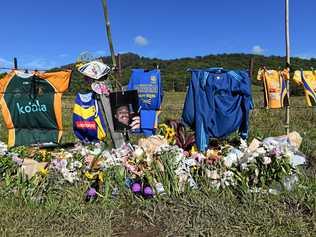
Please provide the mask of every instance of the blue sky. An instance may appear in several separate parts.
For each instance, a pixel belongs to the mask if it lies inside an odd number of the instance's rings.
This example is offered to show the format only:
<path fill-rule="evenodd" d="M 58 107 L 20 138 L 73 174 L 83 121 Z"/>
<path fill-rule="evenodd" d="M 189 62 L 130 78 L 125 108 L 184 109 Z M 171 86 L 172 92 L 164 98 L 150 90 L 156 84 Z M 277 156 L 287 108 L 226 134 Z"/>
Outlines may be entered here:
<path fill-rule="evenodd" d="M 197 0 L 193 1 L 185 0 L 108 0 L 113 37 L 116 52 L 133 52 L 147 57 L 168 58 L 178 58 L 223 53 L 257 53 L 267 55 L 284 55 L 284 0 Z M 33 68 L 48 68 L 74 62 L 81 52 L 88 51 L 95 55 L 109 55 L 101 0 L 56 0 L 52 1 L 34 0 L 7 0 L 1 2 L 1 15 L 0 66 L 11 66 L 12 57 L 16 56 L 21 66 Z M 315 19 L 316 0 L 302 0 L 298 1 L 290 0 L 291 6 L 291 41 L 292 55 L 309 58 L 316 57 L 316 43 Z"/>

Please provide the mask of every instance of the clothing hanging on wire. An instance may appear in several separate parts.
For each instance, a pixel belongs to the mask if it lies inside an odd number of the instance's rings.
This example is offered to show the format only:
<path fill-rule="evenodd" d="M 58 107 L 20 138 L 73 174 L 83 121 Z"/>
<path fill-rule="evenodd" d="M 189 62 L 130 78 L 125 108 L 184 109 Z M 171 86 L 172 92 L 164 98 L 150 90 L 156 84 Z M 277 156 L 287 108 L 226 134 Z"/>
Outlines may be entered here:
<path fill-rule="evenodd" d="M 101 141 L 105 140 L 106 136 L 106 128 L 105 121 L 103 117 L 102 113 L 99 109 L 97 101 L 93 96 L 92 92 L 87 93 L 78 93 L 75 99 L 75 103 L 73 111 L 73 127 L 74 133 L 78 139 L 84 142 L 92 142 Z"/>
<path fill-rule="evenodd" d="M 201 70 L 195 69 L 191 70 L 191 79 L 186 97 L 182 116 L 183 122 L 195 130 L 195 137 L 197 146 L 200 151 L 205 151 L 208 145 L 208 138 L 220 138 L 225 137 L 238 130 L 241 137 L 245 140 L 248 136 L 248 128 L 249 112 L 253 107 L 251 92 L 251 82 L 248 71 L 230 71 L 220 68 L 212 68 Z"/>
<path fill-rule="evenodd" d="M 298 71 L 295 71 L 293 79 L 298 85 L 302 85 L 304 86 L 305 98 L 308 105 L 309 106 L 316 106 L 316 70 L 305 71 L 301 70 L 296 70 Z"/>
<path fill-rule="evenodd" d="M 257 80 L 262 80 L 264 84 L 264 99 L 265 107 L 273 109 L 282 108 L 287 105 L 288 105 L 287 91 L 286 84 L 286 80 L 289 80 L 289 73 L 286 69 L 282 71 L 272 70 L 268 70 L 264 68 L 263 69 L 259 69 Z"/>
<path fill-rule="evenodd" d="M 60 142 L 63 128 L 62 123 L 62 103 L 61 105 L 62 94 L 68 89 L 71 75 L 71 71 L 63 71 L 47 73 L 41 73 L 37 72 L 27 73 L 18 70 L 14 70 L 4 76 L 0 81 L 0 105 L 5 123 L 8 130 L 8 147 L 24 145 L 37 145 L 46 146 L 56 144 Z"/>
<path fill-rule="evenodd" d="M 161 78 L 160 74 L 160 70 L 156 69 L 152 70 L 137 69 L 133 69 L 132 72 L 128 87 L 129 90 L 137 90 L 138 92 L 140 110 L 141 124 L 141 131 L 145 136 L 149 136 L 154 135 L 156 130 L 158 126 L 159 116 L 161 112 L 161 106 L 163 98 L 163 91 Z"/>

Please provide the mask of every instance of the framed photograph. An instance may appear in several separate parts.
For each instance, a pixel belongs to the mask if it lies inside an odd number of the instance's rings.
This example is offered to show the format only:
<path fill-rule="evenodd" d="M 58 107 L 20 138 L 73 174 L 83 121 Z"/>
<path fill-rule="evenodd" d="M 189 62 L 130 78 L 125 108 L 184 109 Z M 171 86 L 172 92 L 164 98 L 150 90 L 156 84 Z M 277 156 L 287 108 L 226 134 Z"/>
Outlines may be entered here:
<path fill-rule="evenodd" d="M 114 126 L 114 130 L 118 132 L 123 132 L 129 130 L 136 130 L 140 128 L 140 117 L 139 112 L 138 95 L 137 90 L 131 90 L 127 91 L 123 91 L 110 93 L 110 100 L 112 115 Z"/>

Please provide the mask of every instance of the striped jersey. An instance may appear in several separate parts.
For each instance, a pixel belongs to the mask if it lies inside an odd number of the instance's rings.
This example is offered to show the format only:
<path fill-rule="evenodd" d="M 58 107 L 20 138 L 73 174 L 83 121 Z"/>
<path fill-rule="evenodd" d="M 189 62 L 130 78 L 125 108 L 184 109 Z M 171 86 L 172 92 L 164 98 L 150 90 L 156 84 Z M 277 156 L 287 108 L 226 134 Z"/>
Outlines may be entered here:
<path fill-rule="evenodd" d="M 81 141 L 86 142 L 102 141 L 106 139 L 105 125 L 105 121 L 101 112 L 99 109 L 97 101 L 93 96 L 92 92 L 84 94 L 78 93 L 75 99 L 75 103 L 73 111 L 73 129 L 75 134 Z"/>
<path fill-rule="evenodd" d="M 299 85 L 303 85 L 304 87 L 306 101 L 309 107 L 310 106 L 316 106 L 316 72 L 315 70 L 313 71 L 295 71 L 293 80 Z"/>

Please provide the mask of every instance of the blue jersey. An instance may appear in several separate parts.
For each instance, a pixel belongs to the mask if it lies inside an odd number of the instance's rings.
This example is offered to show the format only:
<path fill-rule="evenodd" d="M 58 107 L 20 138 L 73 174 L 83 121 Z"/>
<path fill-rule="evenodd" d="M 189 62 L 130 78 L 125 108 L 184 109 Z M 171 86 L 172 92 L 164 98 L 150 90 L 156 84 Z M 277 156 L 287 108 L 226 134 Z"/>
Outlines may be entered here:
<path fill-rule="evenodd" d="M 205 70 L 191 70 L 192 76 L 186 97 L 182 117 L 183 121 L 188 125 L 195 130 L 196 142 L 199 150 L 204 152 L 207 147 L 209 137 L 216 138 L 225 137 L 238 129 L 242 138 L 247 138 L 248 134 L 248 127 L 249 111 L 253 108 L 251 93 L 251 84 L 249 74 L 245 71 L 228 71 L 218 68 L 213 68 Z"/>
<path fill-rule="evenodd" d="M 162 102 L 163 96 L 162 86 L 160 74 L 160 71 L 158 70 L 145 71 L 144 69 L 133 69 L 130 80 L 128 86 L 128 90 L 137 90 L 139 99 L 139 106 L 141 106 L 141 109 L 150 110 L 159 110 Z"/>
<path fill-rule="evenodd" d="M 128 90 L 137 90 L 138 92 L 140 110 L 141 122 L 141 132 L 146 136 L 154 135 L 157 127 L 158 121 L 158 116 L 160 112 L 160 109 L 163 98 L 163 92 L 161 79 L 160 75 L 160 71 L 158 70 L 145 71 L 144 69 L 133 69 L 131 77 L 128 86 Z"/>
<path fill-rule="evenodd" d="M 106 138 L 105 125 L 105 121 L 100 110 L 99 112 L 97 101 L 93 97 L 93 93 L 82 94 L 78 93 L 76 97 L 75 102 L 73 113 L 73 127 L 75 135 L 82 141 L 86 142 L 101 141 Z"/>

